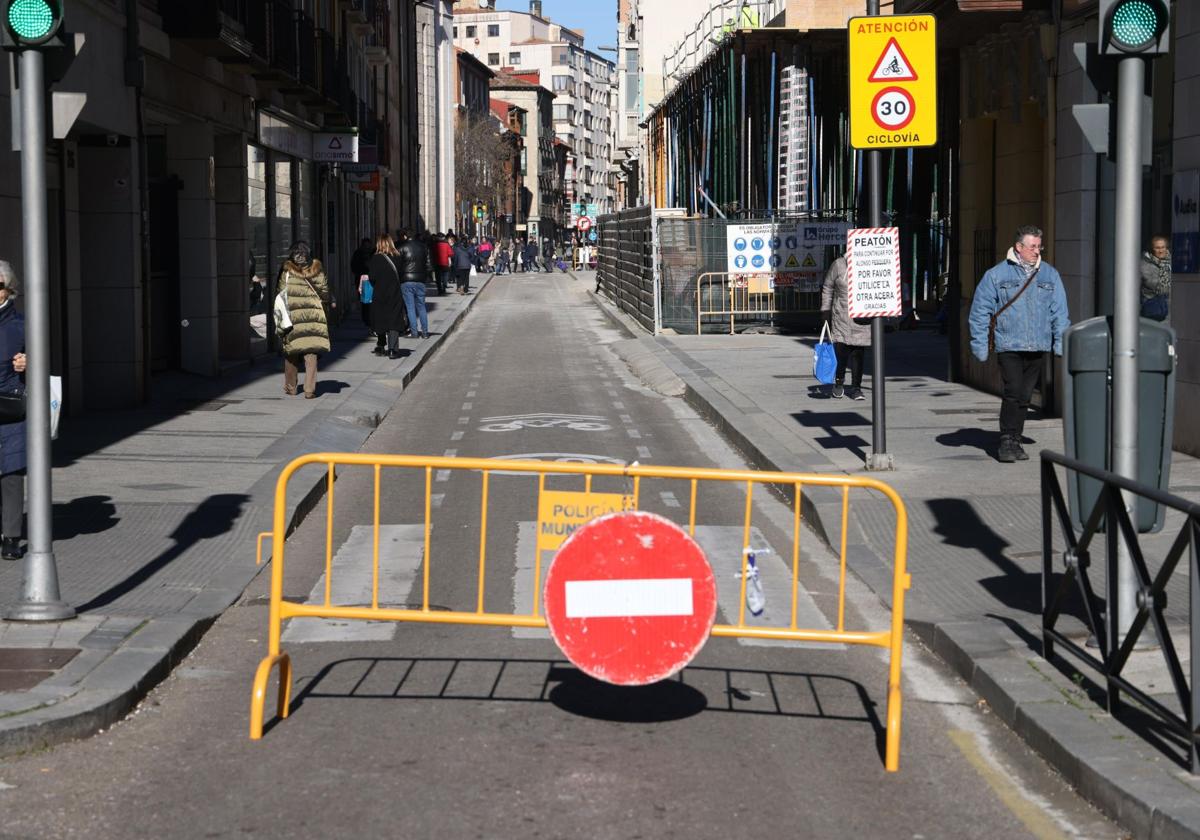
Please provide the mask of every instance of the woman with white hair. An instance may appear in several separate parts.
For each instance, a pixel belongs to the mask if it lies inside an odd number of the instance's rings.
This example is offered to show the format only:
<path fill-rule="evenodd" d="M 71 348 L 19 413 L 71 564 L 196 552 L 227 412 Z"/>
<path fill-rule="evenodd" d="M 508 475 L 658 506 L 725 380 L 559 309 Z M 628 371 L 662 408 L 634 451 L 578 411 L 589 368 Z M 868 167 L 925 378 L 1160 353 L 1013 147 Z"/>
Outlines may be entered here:
<path fill-rule="evenodd" d="M 25 423 L 23 419 L 15 422 L 0 423 L 0 559 L 12 561 L 19 560 L 24 554 L 21 537 L 24 509 L 24 483 L 26 471 Z M 19 293 L 19 282 L 9 262 L 0 261 L 0 394 L 25 393 L 24 375 L 26 368 L 25 343 L 25 323 L 23 315 L 17 311 L 14 302 Z"/>

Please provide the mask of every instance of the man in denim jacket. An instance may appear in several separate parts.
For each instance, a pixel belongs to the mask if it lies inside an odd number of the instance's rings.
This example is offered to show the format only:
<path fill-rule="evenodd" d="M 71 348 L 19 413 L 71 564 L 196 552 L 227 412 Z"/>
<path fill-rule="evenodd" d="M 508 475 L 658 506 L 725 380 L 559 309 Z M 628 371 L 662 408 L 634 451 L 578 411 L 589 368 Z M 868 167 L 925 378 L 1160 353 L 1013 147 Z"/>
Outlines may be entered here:
<path fill-rule="evenodd" d="M 994 347 L 1001 372 L 1003 389 L 999 419 L 1000 439 L 997 459 L 1005 464 L 1029 458 L 1020 445 L 1027 409 L 1047 352 L 1062 355 L 1062 337 L 1070 322 L 1064 286 L 1057 271 L 1041 260 L 1042 231 L 1034 225 L 1018 227 L 1014 245 L 1008 252 L 1006 259 L 987 271 L 976 289 L 969 318 L 972 354 L 981 361 L 988 360 L 990 321 L 998 313 L 994 334 Z"/>

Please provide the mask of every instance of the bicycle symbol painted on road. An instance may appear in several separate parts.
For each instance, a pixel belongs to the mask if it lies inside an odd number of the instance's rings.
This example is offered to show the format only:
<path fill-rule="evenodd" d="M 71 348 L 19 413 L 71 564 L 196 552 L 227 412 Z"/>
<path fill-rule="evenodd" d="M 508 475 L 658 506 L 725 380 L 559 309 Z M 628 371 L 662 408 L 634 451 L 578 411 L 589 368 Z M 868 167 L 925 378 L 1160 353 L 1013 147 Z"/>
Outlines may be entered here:
<path fill-rule="evenodd" d="M 554 414 L 549 413 L 537 413 L 533 414 L 484 418 L 484 425 L 480 426 L 480 431 L 491 432 L 502 432 L 515 431 L 525 428 L 552 428 L 559 427 L 577 431 L 588 431 L 592 432 L 607 431 L 612 428 L 605 418 L 600 416 Z"/>

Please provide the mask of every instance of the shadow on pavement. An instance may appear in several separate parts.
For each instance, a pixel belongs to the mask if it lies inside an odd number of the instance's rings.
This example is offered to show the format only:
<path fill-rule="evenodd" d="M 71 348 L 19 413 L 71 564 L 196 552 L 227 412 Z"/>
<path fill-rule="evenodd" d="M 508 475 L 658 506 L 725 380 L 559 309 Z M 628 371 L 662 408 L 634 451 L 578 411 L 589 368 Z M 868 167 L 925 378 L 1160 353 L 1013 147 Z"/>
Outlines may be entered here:
<path fill-rule="evenodd" d="M 189 513 L 169 537 L 175 542 L 172 547 L 132 573 L 129 577 L 99 594 L 77 608 L 77 612 L 81 614 L 104 607 L 138 587 L 201 540 L 223 536 L 233 527 L 250 497 L 243 494 L 220 494 L 207 498 L 194 510 Z"/>
<path fill-rule="evenodd" d="M 68 540 L 78 536 L 104 532 L 117 525 L 121 519 L 116 516 L 116 508 L 110 496 L 95 495 L 78 498 L 66 503 L 54 503 L 52 513 L 54 539 L 59 540 Z"/>
<path fill-rule="evenodd" d="M 639 723 L 680 720 L 709 711 L 864 723 L 871 726 L 882 761 L 886 734 L 869 693 L 858 681 L 830 674 L 702 667 L 688 667 L 675 677 L 648 686 L 625 687 L 599 682 L 560 660 L 535 659 L 414 657 L 358 657 L 335 660 L 323 666 L 295 695 L 291 705 L 292 715 L 310 699 L 456 700 L 540 703 L 548 702 L 571 714 L 605 721 Z M 487 680 L 491 687 L 484 693 L 450 688 L 461 669 L 473 669 L 476 676 L 480 665 L 497 669 Z M 544 667 L 540 688 L 519 695 L 501 691 L 508 671 L 514 669 L 511 679 L 523 686 L 535 685 L 527 666 Z M 430 666 L 438 670 L 437 680 L 414 675 L 415 670 L 429 671 Z M 739 682 L 767 687 L 765 693 L 738 688 Z M 719 681 L 721 689 L 706 692 L 695 685 L 710 686 Z M 265 732 L 279 723 L 278 717 L 265 726 Z"/>

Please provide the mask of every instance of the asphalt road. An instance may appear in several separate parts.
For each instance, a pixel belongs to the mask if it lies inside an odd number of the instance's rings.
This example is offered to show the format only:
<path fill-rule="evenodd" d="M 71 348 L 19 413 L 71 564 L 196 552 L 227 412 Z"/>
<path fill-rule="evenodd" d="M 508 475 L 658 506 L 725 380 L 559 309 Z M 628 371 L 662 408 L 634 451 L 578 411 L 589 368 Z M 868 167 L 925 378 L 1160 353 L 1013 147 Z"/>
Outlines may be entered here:
<path fill-rule="evenodd" d="M 642 688 L 621 690 L 581 676 L 542 630 L 308 620 L 291 622 L 283 637 L 295 667 L 296 695 L 291 718 L 273 723 L 261 742 L 247 740 L 251 678 L 266 646 L 267 575 L 261 575 L 174 673 L 126 720 L 92 739 L 0 763 L 0 837 L 299 837 L 362 836 L 432 838 L 565 837 L 620 838 L 776 836 L 881 838 L 1120 837 L 1120 832 L 1075 796 L 916 643 L 906 645 L 904 730 L 899 774 L 882 769 L 886 660 L 873 649 L 712 639 L 678 678 Z M 646 390 L 606 345 L 621 337 L 591 303 L 581 282 L 556 274 L 498 277 L 368 442 L 369 452 L 743 467 L 738 455 L 681 401 Z M 476 471 L 431 472 L 430 606 L 474 610 L 478 597 L 481 479 Z M 484 603 L 488 612 L 526 612 L 532 604 L 537 478 L 499 475 L 490 478 Z M 421 605 L 425 474 L 385 469 L 380 476 L 381 603 Z M 337 477 L 333 508 L 331 594 L 340 604 L 369 602 L 374 480 L 370 468 L 345 469 Z M 713 563 L 718 585 L 718 622 L 736 622 L 744 488 L 705 485 L 697 502 L 698 537 Z M 762 492 L 755 496 L 753 534 L 767 589 L 766 621 L 786 621 L 792 512 Z M 294 600 L 323 599 L 327 509 L 323 502 L 288 543 L 284 594 Z M 802 535 L 800 621 L 812 627 L 837 622 L 837 562 L 810 533 Z M 644 481 L 637 489 L 641 507 L 686 523 L 688 483 Z M 876 597 L 852 578 L 848 586 L 847 627 L 884 627 L 888 617 Z M 597 480 L 595 491 L 632 492 L 634 488 Z M 548 481 L 556 489 L 582 489 L 579 479 Z"/>

